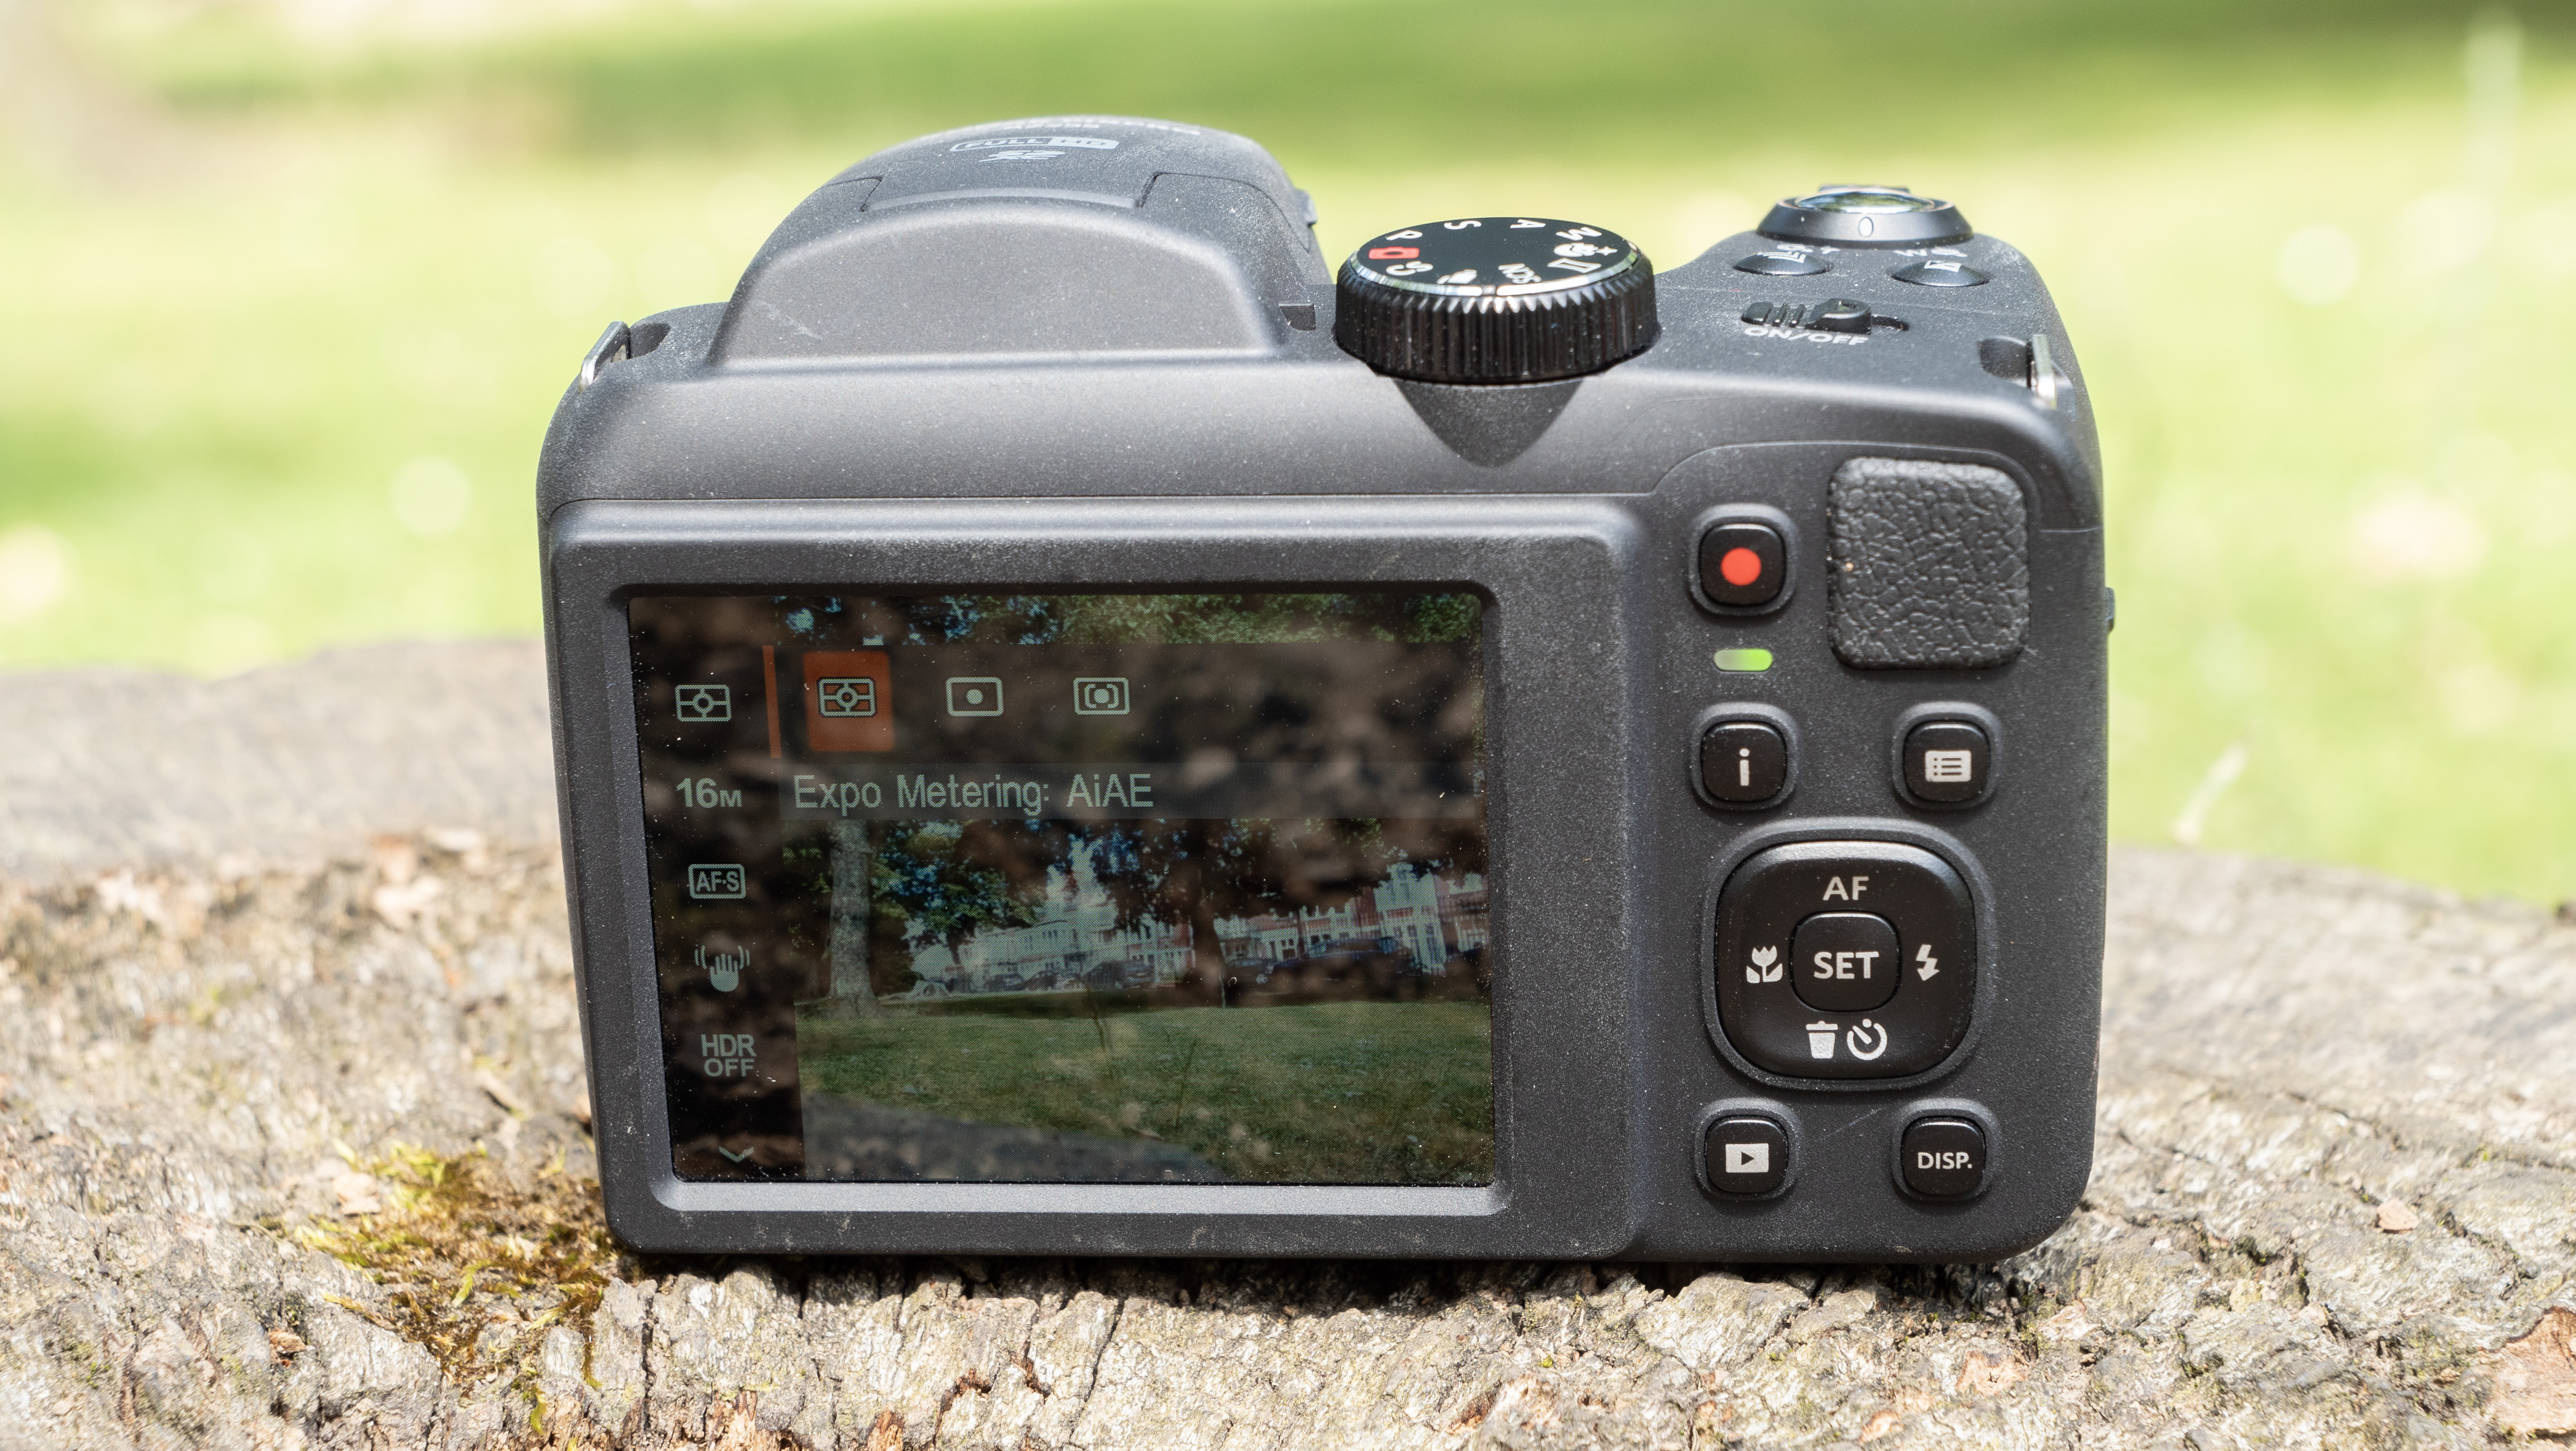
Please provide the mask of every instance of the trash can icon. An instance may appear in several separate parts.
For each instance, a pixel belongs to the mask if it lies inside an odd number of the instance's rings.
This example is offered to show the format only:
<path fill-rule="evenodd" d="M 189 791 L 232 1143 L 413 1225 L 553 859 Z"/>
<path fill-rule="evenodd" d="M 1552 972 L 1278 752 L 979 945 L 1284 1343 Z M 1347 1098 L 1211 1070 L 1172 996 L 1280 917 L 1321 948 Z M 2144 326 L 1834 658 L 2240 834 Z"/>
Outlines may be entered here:
<path fill-rule="evenodd" d="M 1806 1025 L 1811 1058 L 1821 1060 L 1829 1059 L 1833 1056 L 1838 1025 L 1830 1021 L 1819 1021 Z"/>

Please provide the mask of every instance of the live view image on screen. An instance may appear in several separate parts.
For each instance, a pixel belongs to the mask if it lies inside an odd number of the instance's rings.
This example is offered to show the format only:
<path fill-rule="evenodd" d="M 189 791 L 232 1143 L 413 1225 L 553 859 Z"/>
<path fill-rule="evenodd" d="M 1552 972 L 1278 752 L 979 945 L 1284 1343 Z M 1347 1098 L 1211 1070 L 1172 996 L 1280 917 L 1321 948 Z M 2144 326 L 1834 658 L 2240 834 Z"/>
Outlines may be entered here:
<path fill-rule="evenodd" d="M 1483 1184 L 1494 1174 L 1480 599 L 1464 592 L 1303 595 L 812 597 L 648 596 L 629 607 L 675 1170 L 687 1178 L 1165 1183 Z"/>

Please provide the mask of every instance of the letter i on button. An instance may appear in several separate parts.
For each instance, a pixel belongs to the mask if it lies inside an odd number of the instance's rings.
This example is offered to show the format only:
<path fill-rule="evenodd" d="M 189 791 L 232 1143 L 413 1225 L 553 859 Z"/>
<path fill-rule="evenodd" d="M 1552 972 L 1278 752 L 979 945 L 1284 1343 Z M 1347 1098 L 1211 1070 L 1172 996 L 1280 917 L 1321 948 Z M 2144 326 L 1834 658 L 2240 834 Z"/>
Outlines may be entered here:
<path fill-rule="evenodd" d="M 1722 802 L 1747 804 L 1767 801 L 1780 794 L 1787 784 L 1787 748 L 1781 732 L 1771 726 L 1748 721 L 1730 721 L 1711 726 L 1701 741 L 1700 764 L 1703 787 L 1710 797 Z"/>

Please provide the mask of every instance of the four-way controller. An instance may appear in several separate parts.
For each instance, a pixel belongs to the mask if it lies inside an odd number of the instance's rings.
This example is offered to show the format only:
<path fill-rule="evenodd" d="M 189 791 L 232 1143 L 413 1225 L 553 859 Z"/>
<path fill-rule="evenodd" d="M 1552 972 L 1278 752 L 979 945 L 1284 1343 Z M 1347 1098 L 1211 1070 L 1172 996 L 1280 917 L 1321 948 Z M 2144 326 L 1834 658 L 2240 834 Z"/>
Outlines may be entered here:
<path fill-rule="evenodd" d="M 1804 842 L 1771 848 L 1752 857 L 1729 877 L 1719 904 L 1716 987 L 1720 1018 L 1730 1042 L 1752 1064 L 1780 1076 L 1831 1079 L 1885 1078 L 1915 1075 L 1936 1066 L 1962 1042 L 1969 1024 L 1976 974 L 1976 929 L 1968 887 L 1948 864 L 1925 850 L 1895 842 Z"/>

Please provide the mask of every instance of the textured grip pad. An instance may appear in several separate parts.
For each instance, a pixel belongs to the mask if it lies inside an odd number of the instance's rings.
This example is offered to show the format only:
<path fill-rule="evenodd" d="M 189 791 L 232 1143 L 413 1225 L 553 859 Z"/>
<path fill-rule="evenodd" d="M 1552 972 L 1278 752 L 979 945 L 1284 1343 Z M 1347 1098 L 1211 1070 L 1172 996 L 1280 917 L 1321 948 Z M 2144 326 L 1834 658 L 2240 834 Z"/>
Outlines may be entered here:
<path fill-rule="evenodd" d="M 1989 667 L 2009 662 L 2021 651 L 2030 613 L 2025 508 L 2021 492 L 2010 476 L 1985 467 L 1878 458 L 1852 458 L 1836 471 L 1829 494 L 1829 589 L 1834 650 L 1844 663 L 1859 668 Z"/>

